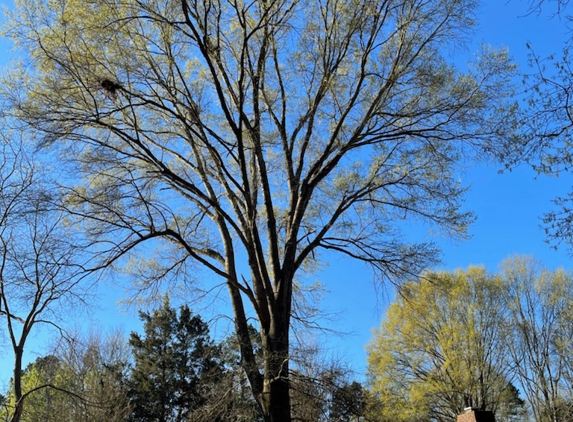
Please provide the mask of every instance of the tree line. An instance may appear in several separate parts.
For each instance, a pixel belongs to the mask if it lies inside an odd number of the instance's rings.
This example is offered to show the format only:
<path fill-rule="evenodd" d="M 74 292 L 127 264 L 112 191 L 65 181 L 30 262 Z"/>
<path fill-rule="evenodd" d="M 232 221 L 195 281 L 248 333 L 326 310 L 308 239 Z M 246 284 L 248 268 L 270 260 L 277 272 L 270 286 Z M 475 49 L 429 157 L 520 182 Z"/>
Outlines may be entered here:
<path fill-rule="evenodd" d="M 402 285 L 381 326 L 375 333 L 369 347 L 368 379 L 359 383 L 343 366 L 326 362 L 320 351 L 306 352 L 293 359 L 291 378 L 292 417 L 299 421 L 380 422 L 452 421 L 468 407 L 493 411 L 498 422 L 568 422 L 573 416 L 573 362 L 571 358 L 573 339 L 573 273 L 560 269 L 551 272 L 530 256 L 516 256 L 505 261 L 497 275 L 481 267 L 471 267 L 466 270 L 429 272 Z M 81 335 L 60 341 L 51 354 L 38 358 L 24 369 L 21 378 L 21 400 L 16 399 L 13 378 L 9 389 L 1 399 L 3 420 L 13 421 L 16 414 L 22 422 L 76 421 L 157 422 L 209 421 L 232 422 L 263 421 L 261 409 L 250 393 L 247 379 L 240 366 L 240 350 L 232 334 L 217 345 L 210 337 L 208 325 L 184 304 L 176 311 L 166 297 L 162 306 L 151 312 L 139 312 L 144 325 L 142 335 L 133 331 L 127 340 L 121 333 Z M 254 344 L 261 345 L 257 330 L 251 326 L 250 335 Z M 261 349 L 257 346 L 258 365 L 263 365 Z"/>
<path fill-rule="evenodd" d="M 388 420 L 407 421 L 425 420 L 452 421 L 467 407 L 493 411 L 498 421 L 564 422 L 573 419 L 573 361 L 570 354 L 573 341 L 573 273 L 563 270 L 550 271 L 530 257 L 515 257 L 505 261 L 499 274 L 491 274 L 482 267 L 471 267 L 466 271 L 424 273 L 420 280 L 407 283 L 402 287 L 396 300 L 387 311 L 387 316 L 371 343 L 369 353 L 369 369 L 373 390 L 384 405 L 381 412 Z"/>
<path fill-rule="evenodd" d="M 58 421 L 81 422 L 181 422 L 185 421 L 206 422 L 254 422 L 264 420 L 261 411 L 249 390 L 244 372 L 240 368 L 239 348 L 234 337 L 230 336 L 217 345 L 210 336 L 208 325 L 185 305 L 175 309 L 171 307 L 169 300 L 165 298 L 162 306 L 151 312 L 139 312 L 143 324 L 143 335 L 132 332 L 127 340 L 120 331 L 106 335 L 95 333 L 83 333 L 58 343 L 50 354 L 38 358 L 24 368 L 21 379 L 22 400 L 18 401 L 14 392 L 14 378 L 5 394 L 0 396 L 0 420 L 13 421 L 16 414 L 21 422 L 45 422 Z M 306 355 L 306 361 L 300 365 L 293 383 L 292 396 L 296 417 L 301 420 L 331 420 L 344 422 L 360 416 L 365 408 L 363 387 L 357 381 L 351 381 L 341 366 L 311 365 L 311 357 Z M 250 328 L 254 343 L 261 344 L 256 329 Z"/>

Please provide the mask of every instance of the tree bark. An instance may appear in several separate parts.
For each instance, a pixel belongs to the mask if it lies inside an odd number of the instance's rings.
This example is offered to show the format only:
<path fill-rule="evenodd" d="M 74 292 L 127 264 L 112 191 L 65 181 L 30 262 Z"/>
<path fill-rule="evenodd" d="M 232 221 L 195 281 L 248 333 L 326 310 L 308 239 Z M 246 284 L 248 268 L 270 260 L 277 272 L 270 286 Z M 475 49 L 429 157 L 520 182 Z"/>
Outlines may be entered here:
<path fill-rule="evenodd" d="M 19 347 L 15 350 L 14 372 L 13 370 L 14 389 L 13 392 L 14 392 L 15 408 L 10 422 L 20 422 L 21 417 L 24 403 L 23 398 L 21 380 L 22 382 L 22 362 L 23 348 Z"/>
<path fill-rule="evenodd" d="M 265 367 L 263 397 L 263 409 L 265 422 L 291 422 L 291 416 L 289 382 L 289 353 L 288 324 L 271 322 L 271 329 L 263 343 L 265 350 Z"/>

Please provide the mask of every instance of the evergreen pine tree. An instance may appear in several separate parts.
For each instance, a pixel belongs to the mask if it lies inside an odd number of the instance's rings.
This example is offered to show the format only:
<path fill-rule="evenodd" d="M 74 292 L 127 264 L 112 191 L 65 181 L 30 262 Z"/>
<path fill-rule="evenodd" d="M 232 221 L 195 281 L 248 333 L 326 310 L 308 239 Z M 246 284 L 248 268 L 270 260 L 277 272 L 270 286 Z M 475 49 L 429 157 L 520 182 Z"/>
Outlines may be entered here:
<path fill-rule="evenodd" d="M 193 315 L 186 305 L 181 307 L 178 314 L 170 305 L 167 298 L 162 307 L 150 313 L 140 312 L 140 318 L 144 323 L 144 337 L 132 332 L 130 338 L 130 344 L 133 350 L 134 365 L 129 384 L 133 410 L 130 421 L 163 422 L 173 422 L 186 421 L 191 413 L 203 405 L 206 399 L 205 384 L 214 382 L 214 377 L 221 376 L 224 371 L 219 361 L 219 351 L 210 338 L 207 324 L 199 316 Z"/>

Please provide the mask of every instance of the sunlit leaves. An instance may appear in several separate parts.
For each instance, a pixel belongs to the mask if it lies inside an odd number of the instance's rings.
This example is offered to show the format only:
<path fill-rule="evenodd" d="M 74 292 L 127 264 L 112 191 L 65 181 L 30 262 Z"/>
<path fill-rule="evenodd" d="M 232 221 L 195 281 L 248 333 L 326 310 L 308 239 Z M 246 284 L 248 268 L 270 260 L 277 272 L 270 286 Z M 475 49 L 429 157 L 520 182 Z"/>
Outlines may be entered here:
<path fill-rule="evenodd" d="M 495 410 L 502 402 L 502 393 L 511 378 L 503 342 L 505 313 L 501 293 L 504 287 L 501 278 L 487 273 L 483 268 L 471 267 L 466 271 L 427 273 L 418 281 L 409 282 L 400 291 L 400 295 L 387 311 L 387 317 L 370 346 L 369 364 L 372 387 L 380 396 L 388 417 L 404 421 L 435 417 L 456 417 L 467 405 Z"/>

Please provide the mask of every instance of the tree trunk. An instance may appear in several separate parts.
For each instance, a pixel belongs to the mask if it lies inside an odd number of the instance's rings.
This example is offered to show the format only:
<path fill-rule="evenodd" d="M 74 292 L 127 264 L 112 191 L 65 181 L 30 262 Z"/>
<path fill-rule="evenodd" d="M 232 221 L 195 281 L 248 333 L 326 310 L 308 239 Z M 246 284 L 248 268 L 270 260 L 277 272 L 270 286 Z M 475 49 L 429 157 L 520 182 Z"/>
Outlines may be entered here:
<path fill-rule="evenodd" d="M 289 382 L 289 324 L 283 321 L 278 323 L 272 320 L 270 329 L 263 339 L 265 366 L 263 397 L 263 414 L 265 422 L 291 422 L 291 418 Z"/>
<path fill-rule="evenodd" d="M 18 347 L 15 351 L 15 359 L 13 376 L 14 384 L 14 391 L 15 406 L 13 414 L 10 422 L 20 422 L 21 417 L 23 409 L 22 388 L 21 382 L 22 380 L 22 358 L 23 352 L 22 348 Z"/>
<path fill-rule="evenodd" d="M 270 397 L 269 404 L 269 414 L 265 416 L 265 422 L 291 422 L 290 407 L 290 396 L 288 379 L 280 378 L 271 381 L 269 384 Z"/>

